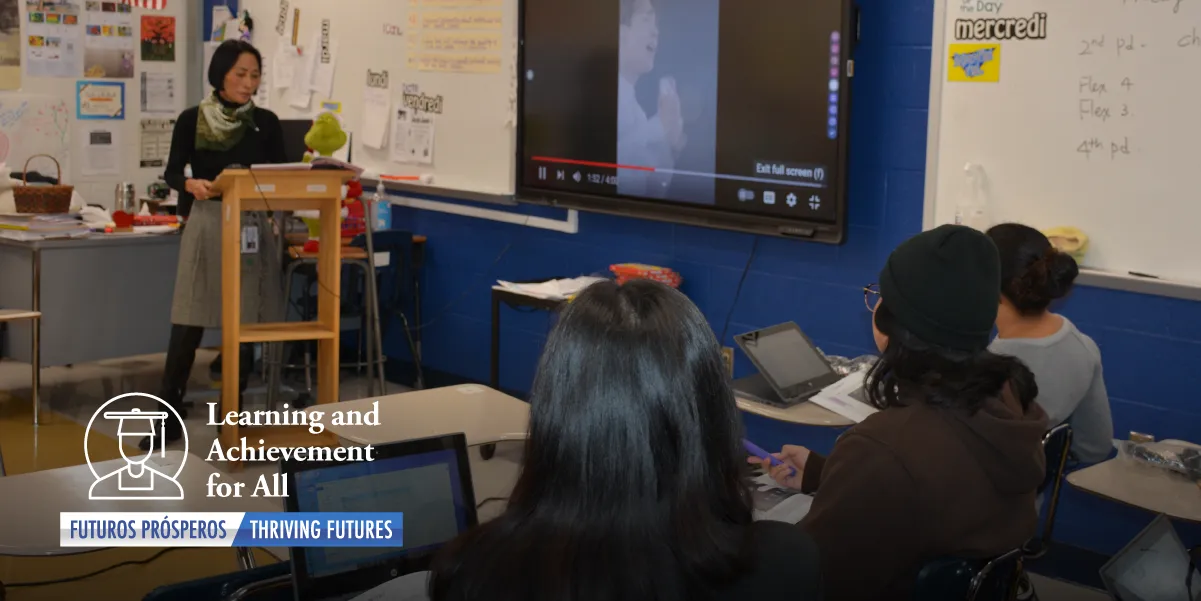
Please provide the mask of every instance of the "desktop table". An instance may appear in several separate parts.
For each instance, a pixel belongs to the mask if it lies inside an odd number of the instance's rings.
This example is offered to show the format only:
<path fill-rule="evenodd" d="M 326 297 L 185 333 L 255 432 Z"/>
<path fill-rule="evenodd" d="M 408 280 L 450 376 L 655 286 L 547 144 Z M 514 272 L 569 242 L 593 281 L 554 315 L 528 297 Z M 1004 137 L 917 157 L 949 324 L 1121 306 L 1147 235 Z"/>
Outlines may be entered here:
<path fill-rule="evenodd" d="M 1119 457 L 1080 470 L 1067 475 L 1067 481 L 1077 488 L 1104 498 L 1159 514 L 1164 514 L 1171 518 L 1201 524 L 1201 486 L 1182 475 L 1162 468 L 1139 464 Z M 1166 440 L 1162 443 L 1198 446 L 1184 441 Z"/>
<path fill-rule="evenodd" d="M 107 548 L 60 547 L 60 512 L 232 512 L 283 512 L 283 502 L 251 497 L 235 498 L 210 498 L 205 495 L 206 484 L 210 475 L 218 471 L 198 456 L 190 455 L 177 481 L 185 492 L 183 500 L 89 500 L 89 490 L 95 479 L 87 464 L 4 477 L 0 477 L 0 516 L 5 516 L 0 522 L 0 556 L 57 556 L 84 553 Z M 167 451 L 165 458 L 153 457 L 149 460 L 173 473 L 185 455 L 182 451 Z M 93 464 L 97 473 L 106 474 L 126 465 L 123 458 Z M 288 549 L 265 549 L 278 559 L 288 558 Z M 245 567 L 247 550 L 237 549 Z"/>
<path fill-rule="evenodd" d="M 840 415 L 811 402 L 805 401 L 787 408 L 778 407 L 741 397 L 736 395 L 735 399 L 737 405 L 740 410 L 781 422 L 812 426 L 843 427 L 854 425 L 854 421 Z"/>
<path fill-rule="evenodd" d="M 489 446 L 499 442 L 524 440 L 528 429 L 529 411 L 527 403 L 485 386 L 469 384 L 415 391 L 379 397 L 340 402 L 335 405 L 309 407 L 307 411 L 326 411 L 323 421 L 327 429 L 350 445 L 379 445 L 407 440 L 463 432 L 469 446 Z M 353 410 L 367 413 L 377 401 L 379 409 L 379 425 L 333 425 L 328 412 Z"/>
<path fill-rule="evenodd" d="M 503 302 L 513 308 L 526 307 L 551 311 L 557 310 L 565 301 L 561 299 L 549 299 L 516 292 L 498 285 L 494 285 L 491 290 L 491 338 L 490 375 L 489 386 L 495 390 L 500 390 L 500 307 Z M 542 281 L 548 281 L 557 278 L 549 278 Z"/>

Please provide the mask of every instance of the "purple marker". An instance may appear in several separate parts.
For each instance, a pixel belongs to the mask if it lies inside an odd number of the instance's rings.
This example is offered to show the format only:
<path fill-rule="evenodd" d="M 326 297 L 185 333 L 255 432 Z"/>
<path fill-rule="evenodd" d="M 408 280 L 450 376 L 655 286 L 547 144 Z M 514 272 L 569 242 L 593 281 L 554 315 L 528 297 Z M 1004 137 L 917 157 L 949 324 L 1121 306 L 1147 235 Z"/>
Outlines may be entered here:
<path fill-rule="evenodd" d="M 786 465 L 783 462 L 748 440 L 743 439 L 743 444 L 746 450 L 753 455 L 763 459 L 768 459 L 772 466 Z M 790 466 L 790 476 L 796 476 L 796 470 Z"/>

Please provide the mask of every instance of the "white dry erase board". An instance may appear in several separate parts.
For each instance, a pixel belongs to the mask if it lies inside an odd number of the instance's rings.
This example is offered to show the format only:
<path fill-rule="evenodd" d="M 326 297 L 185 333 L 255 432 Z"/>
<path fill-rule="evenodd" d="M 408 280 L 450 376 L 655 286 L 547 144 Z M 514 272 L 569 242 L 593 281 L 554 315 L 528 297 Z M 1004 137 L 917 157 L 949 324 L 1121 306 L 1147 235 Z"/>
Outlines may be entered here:
<path fill-rule="evenodd" d="M 514 194 L 516 94 L 516 0 L 360 0 L 337 2 L 325 0 L 244 0 L 242 8 L 249 9 L 256 25 L 252 40 L 264 55 L 268 107 L 283 119 L 310 118 L 326 110 L 337 111 L 346 129 L 352 133 L 352 162 L 366 169 L 365 178 L 377 174 L 411 176 L 431 175 L 433 187 L 489 195 Z M 295 30 L 301 58 L 281 62 L 276 55 L 289 51 Z M 307 80 L 311 92 L 307 104 L 302 86 Z M 398 128 L 396 121 L 402 109 L 406 120 Z M 381 120 L 381 103 L 388 105 Z M 326 59 L 333 62 L 332 79 L 328 64 Z"/>
<path fill-rule="evenodd" d="M 1201 2 L 1194 0 L 937 0 L 935 13 L 925 226 L 952 222 L 962 200 L 970 203 L 973 190 L 964 168 L 969 163 L 979 166 L 981 195 L 991 223 L 1017 221 L 1041 229 L 1058 226 L 1077 226 L 1091 238 L 1084 266 L 1118 273 L 1141 272 L 1181 282 L 1201 282 Z"/>
<path fill-rule="evenodd" d="M 9 51 L 19 53 L 20 79 L 6 78 L 0 82 L 0 161 L 16 172 L 22 170 L 28 156 L 49 153 L 61 163 L 65 182 L 73 186 L 86 202 L 113 207 L 115 184 L 132 181 L 141 192 L 163 173 L 174 120 L 183 109 L 188 46 L 192 41 L 187 2 L 175 1 L 158 10 L 81 0 L 37 1 L 15 0 L 21 24 Z M 29 165 L 30 170 L 53 176 L 56 168 L 50 160 L 37 159 Z M 142 43 L 143 32 L 147 40 L 146 49 Z"/>

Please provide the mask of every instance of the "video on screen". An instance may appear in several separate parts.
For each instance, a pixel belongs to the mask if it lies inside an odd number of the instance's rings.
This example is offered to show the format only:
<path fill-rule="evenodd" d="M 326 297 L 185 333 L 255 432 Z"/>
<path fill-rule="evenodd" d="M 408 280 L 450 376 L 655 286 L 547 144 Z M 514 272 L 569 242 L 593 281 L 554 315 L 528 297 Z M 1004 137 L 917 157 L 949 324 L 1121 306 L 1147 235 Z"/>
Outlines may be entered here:
<path fill-rule="evenodd" d="M 846 68 L 843 1 L 762 0 L 751 5 L 724 0 L 525 0 L 522 37 L 523 66 L 521 154 L 521 179 L 523 188 L 598 196 L 614 196 L 821 221 L 836 219 Z"/>

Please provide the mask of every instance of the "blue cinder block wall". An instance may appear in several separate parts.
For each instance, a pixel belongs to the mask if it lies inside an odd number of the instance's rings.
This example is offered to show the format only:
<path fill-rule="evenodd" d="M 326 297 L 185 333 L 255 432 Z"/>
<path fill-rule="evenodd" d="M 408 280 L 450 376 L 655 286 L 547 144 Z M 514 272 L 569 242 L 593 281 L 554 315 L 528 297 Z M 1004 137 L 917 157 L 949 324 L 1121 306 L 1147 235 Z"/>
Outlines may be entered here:
<path fill-rule="evenodd" d="M 875 281 L 880 267 L 892 247 L 920 230 L 922 221 L 933 0 L 861 0 L 862 28 L 853 93 L 848 242 L 835 247 L 594 214 L 580 214 L 580 234 L 570 235 L 438 213 L 396 208 L 395 225 L 430 236 L 424 284 L 424 365 L 430 369 L 485 383 L 489 376 L 490 321 L 489 286 L 497 279 L 518 280 L 605 272 L 611 263 L 638 261 L 670 266 L 683 274 L 683 289 L 704 312 L 719 335 L 730 317 L 724 343 L 732 346 L 733 334 L 789 320 L 797 322 L 828 353 L 852 356 L 872 352 L 869 316 L 863 305 L 861 287 Z M 1079 287 L 1060 309 L 1096 340 L 1102 349 L 1118 436 L 1133 430 L 1201 442 L 1201 303 Z M 1151 515 L 1066 488 L 1054 538 L 1105 553 L 1113 553 L 1150 521 Z M 527 391 L 550 323 L 545 313 L 503 310 L 501 387 L 510 390 Z M 828 452 L 839 431 L 785 425 L 747 416 L 748 434 L 764 447 L 797 442 Z M 405 360 L 409 355 L 402 335 L 385 341 L 389 357 Z M 734 292 L 754 247 L 755 255 L 736 306 Z M 748 374 L 750 365 L 740 356 L 736 375 Z M 1196 530 L 1182 530 L 1193 545 L 1201 540 Z M 522 208 L 527 212 L 563 215 L 550 209 Z"/>

